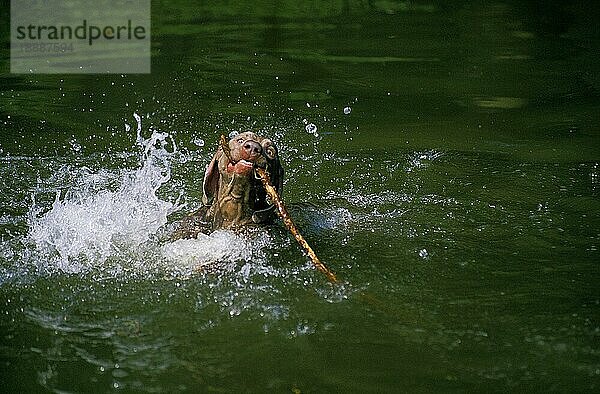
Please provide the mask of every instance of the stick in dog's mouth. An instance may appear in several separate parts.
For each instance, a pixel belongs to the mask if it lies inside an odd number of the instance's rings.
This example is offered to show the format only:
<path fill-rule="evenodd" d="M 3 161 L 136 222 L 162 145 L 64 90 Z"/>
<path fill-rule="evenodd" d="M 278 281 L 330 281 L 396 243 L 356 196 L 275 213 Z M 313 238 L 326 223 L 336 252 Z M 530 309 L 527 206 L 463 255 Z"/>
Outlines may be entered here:
<path fill-rule="evenodd" d="M 264 168 L 256 163 L 252 163 L 245 160 L 234 161 L 231 154 L 231 150 L 225 136 L 221 134 L 220 143 L 223 152 L 229 160 L 228 171 L 230 166 L 235 170 L 239 166 L 240 170 L 244 169 L 244 172 L 249 167 L 254 170 L 255 177 L 261 180 L 267 194 L 272 202 L 268 205 L 275 205 L 277 209 L 278 215 L 282 220 L 285 226 L 295 238 L 298 243 L 307 254 L 314 266 L 326 276 L 331 283 L 337 283 L 337 279 L 334 273 L 327 268 L 320 260 L 314 251 L 301 234 L 293 221 L 275 188 L 271 183 L 269 174 L 266 167 Z"/>

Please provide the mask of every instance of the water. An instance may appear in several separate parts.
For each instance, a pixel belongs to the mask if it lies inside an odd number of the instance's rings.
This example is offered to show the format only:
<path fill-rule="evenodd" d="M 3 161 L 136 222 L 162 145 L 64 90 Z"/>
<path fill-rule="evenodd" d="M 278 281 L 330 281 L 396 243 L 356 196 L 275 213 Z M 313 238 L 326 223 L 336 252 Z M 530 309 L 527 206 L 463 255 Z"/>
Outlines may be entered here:
<path fill-rule="evenodd" d="M 598 114 L 599 106 L 597 6 L 590 4 L 503 2 L 394 2 L 264 3 L 195 5 L 179 2 L 153 4 L 153 62 L 151 75 L 8 75 L 8 52 L 0 52 L 0 371 L 3 392 L 246 392 L 595 392 L 600 384 L 598 262 L 600 235 Z M 302 254 L 281 225 L 237 233 L 221 231 L 192 240 L 168 240 L 174 222 L 200 205 L 203 169 L 214 153 L 219 136 L 250 129 L 276 140 L 287 172 L 283 196 L 306 239 L 343 284 L 332 286 Z"/>

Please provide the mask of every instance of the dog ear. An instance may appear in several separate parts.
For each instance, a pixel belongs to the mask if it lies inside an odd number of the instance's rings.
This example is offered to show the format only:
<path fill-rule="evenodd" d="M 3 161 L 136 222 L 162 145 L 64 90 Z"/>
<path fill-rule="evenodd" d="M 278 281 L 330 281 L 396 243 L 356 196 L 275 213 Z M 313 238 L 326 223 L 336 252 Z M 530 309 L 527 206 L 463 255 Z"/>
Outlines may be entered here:
<path fill-rule="evenodd" d="M 271 180 L 272 184 L 275 188 L 280 197 L 283 192 L 284 170 L 278 157 L 274 163 L 271 176 Z"/>
<path fill-rule="evenodd" d="M 219 148 L 207 166 L 206 169 L 203 182 L 203 195 L 202 199 L 203 205 L 208 206 L 212 205 L 213 201 L 218 198 L 219 178 L 220 177 L 218 165 L 219 165 L 219 160 L 223 153 L 221 148 Z"/>
<path fill-rule="evenodd" d="M 278 195 L 281 197 L 283 191 L 283 187 L 284 171 L 278 158 L 271 161 L 269 167 L 271 184 L 276 190 Z M 275 216 L 276 205 L 271 205 L 264 209 L 255 211 L 252 215 L 252 219 L 254 223 L 267 223 L 271 221 Z"/>

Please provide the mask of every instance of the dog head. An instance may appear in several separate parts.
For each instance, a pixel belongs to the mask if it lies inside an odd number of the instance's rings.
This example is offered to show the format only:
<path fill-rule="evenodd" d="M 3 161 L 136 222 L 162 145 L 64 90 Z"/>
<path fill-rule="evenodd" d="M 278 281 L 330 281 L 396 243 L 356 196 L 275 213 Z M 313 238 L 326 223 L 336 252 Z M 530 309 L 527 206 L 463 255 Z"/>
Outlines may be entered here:
<path fill-rule="evenodd" d="M 245 132 L 233 136 L 229 141 L 226 148 L 220 147 L 207 167 L 204 178 L 203 187 L 203 204 L 208 207 L 206 220 L 212 224 L 213 229 L 224 228 L 236 228 L 255 223 L 266 223 L 272 220 L 276 209 L 268 200 L 263 185 L 256 175 L 253 168 L 260 167 L 265 169 L 270 173 L 272 183 L 278 193 L 282 194 L 284 173 L 279 158 L 278 149 L 270 139 L 259 136 L 251 132 Z"/>

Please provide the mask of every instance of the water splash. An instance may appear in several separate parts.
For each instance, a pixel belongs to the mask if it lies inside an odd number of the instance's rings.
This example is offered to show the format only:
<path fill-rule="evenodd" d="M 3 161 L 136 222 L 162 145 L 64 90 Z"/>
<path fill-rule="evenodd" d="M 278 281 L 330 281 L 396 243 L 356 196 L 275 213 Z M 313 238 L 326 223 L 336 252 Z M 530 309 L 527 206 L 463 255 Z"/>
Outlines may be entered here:
<path fill-rule="evenodd" d="M 134 113 L 137 123 L 137 142 L 143 151 L 140 167 L 133 170 L 121 170 L 117 172 L 101 171 L 94 174 L 87 170 L 80 171 L 74 185 L 64 192 L 58 191 L 50 210 L 42 214 L 43 208 L 34 203 L 30 210 L 28 219 L 30 231 L 26 239 L 47 259 L 39 258 L 38 263 L 42 261 L 64 272 L 80 272 L 103 263 L 109 258 L 133 250 L 138 246 L 146 242 L 163 226 L 167 223 L 167 216 L 182 207 L 176 204 L 160 199 L 157 193 L 158 189 L 170 179 L 170 159 L 176 151 L 175 143 L 171 139 L 172 151 L 167 150 L 169 134 L 154 131 L 148 139 L 144 139 L 141 134 L 141 118 Z M 107 184 L 98 178 L 118 178 L 116 190 L 104 189 L 98 190 L 97 184 Z"/>
<path fill-rule="evenodd" d="M 254 270 L 267 260 L 263 250 L 272 242 L 269 235 L 262 231 L 251 234 L 238 234 L 226 230 L 214 231 L 211 235 L 200 234 L 194 239 L 182 239 L 164 244 L 161 248 L 161 253 L 165 258 L 173 263 L 173 268 L 181 274 L 186 275 L 201 270 L 206 266 L 215 263 L 229 262 L 234 263 L 246 263 L 238 272 L 246 281 L 252 268 Z"/>
<path fill-rule="evenodd" d="M 28 215 L 29 232 L 23 242 L 27 245 L 28 261 L 41 272 L 91 273 L 95 275 L 131 278 L 139 274 L 170 278 L 187 278 L 202 271 L 204 266 L 215 263 L 227 264 L 234 281 L 244 284 L 257 275 L 265 277 L 281 276 L 281 272 L 268 264 L 267 250 L 277 245 L 267 231 L 261 230 L 236 233 L 229 231 L 217 231 L 209 235 L 200 234 L 197 239 L 169 241 L 168 215 L 182 208 L 178 201 L 171 202 L 160 199 L 159 190 L 171 180 L 171 163 L 178 152 L 176 144 L 168 134 L 155 131 L 146 139 L 142 137 L 141 117 L 134 113 L 137 123 L 136 132 L 140 158 L 138 168 L 93 171 L 85 167 L 62 166 L 52 176 L 52 184 L 57 184 L 62 190 L 57 191 L 50 207 L 48 201 L 36 203 L 36 194 Z M 47 188 L 36 193 L 49 193 Z"/>
<path fill-rule="evenodd" d="M 110 281 L 151 281 L 160 288 L 170 288 L 171 283 L 180 283 L 184 292 L 194 288 L 199 309 L 208 308 L 213 314 L 212 321 L 217 325 L 219 320 L 242 316 L 264 320 L 266 330 L 289 331 L 288 324 L 279 322 L 290 320 L 293 329 L 300 333 L 311 331 L 296 325 L 294 312 L 290 310 L 290 304 L 299 290 L 315 289 L 321 298 L 329 302 L 340 302 L 350 293 L 344 286 L 332 291 L 322 277 L 302 256 L 280 228 L 259 228 L 237 233 L 229 231 L 217 231 L 194 239 L 169 241 L 168 215 L 181 208 L 175 198 L 180 190 L 171 190 L 171 166 L 186 154 L 178 152 L 176 144 L 168 134 L 152 130 L 149 138 L 142 137 L 141 116 L 134 114 L 138 125 L 129 125 L 129 130 L 137 135 L 137 155 L 131 152 L 126 155 L 129 159 L 138 157 L 139 164 L 133 168 L 130 160 L 116 168 L 98 167 L 91 169 L 74 164 L 53 168 L 50 179 L 39 181 L 45 187 L 36 189 L 34 205 L 29 210 L 27 222 L 29 229 L 16 258 L 9 257 L 27 269 L 26 273 L 13 263 L 0 273 L 0 280 L 9 281 L 49 275 L 80 274 L 91 291 L 96 291 L 98 283 Z M 327 220 L 318 223 L 316 232 L 341 227 L 342 222 Z M 344 220 L 350 220 L 350 213 L 342 211 Z M 174 196 L 171 200 L 164 198 L 165 194 Z M 80 162 L 88 162 L 83 155 Z"/>

